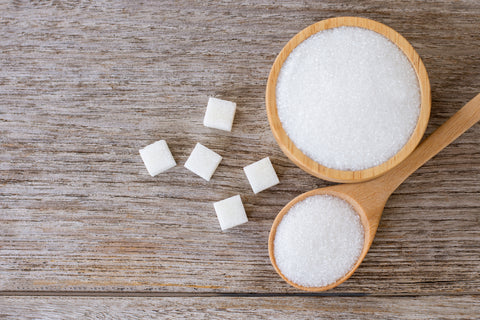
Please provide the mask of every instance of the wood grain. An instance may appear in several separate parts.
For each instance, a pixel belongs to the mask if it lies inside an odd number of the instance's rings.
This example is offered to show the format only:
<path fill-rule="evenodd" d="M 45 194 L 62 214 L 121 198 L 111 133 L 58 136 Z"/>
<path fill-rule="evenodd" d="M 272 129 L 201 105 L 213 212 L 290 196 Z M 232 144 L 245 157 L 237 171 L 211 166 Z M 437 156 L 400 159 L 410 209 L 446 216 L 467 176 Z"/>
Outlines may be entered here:
<path fill-rule="evenodd" d="M 420 55 L 429 74 L 432 90 L 432 109 L 427 135 L 433 131 L 479 91 L 480 75 L 480 4 L 477 0 L 455 1 L 287 1 L 279 3 L 268 0 L 208 3 L 191 1 L 32 1 L 0 1 L 0 247 L 0 290 L 22 292 L 153 292 L 165 294 L 195 293 L 297 293 L 275 273 L 269 262 L 267 246 L 268 232 L 276 215 L 287 202 L 305 191 L 331 185 L 300 170 L 283 155 L 269 130 L 264 104 L 265 85 L 271 65 L 285 43 L 301 29 L 325 18 L 350 15 L 372 18 L 402 33 Z M 472 319 L 475 311 L 460 301 L 478 302 L 480 283 L 480 146 L 480 128 L 478 124 L 411 176 L 389 199 L 371 250 L 354 276 L 331 292 L 340 295 L 373 294 L 383 298 L 377 303 L 395 303 L 397 295 L 414 295 L 432 310 L 446 311 L 428 295 L 441 295 L 451 302 L 449 312 L 467 312 Z M 153 178 L 147 174 L 137 150 L 159 139 L 166 139 L 179 166 Z M 201 124 L 209 95 L 237 102 L 237 112 L 231 133 L 207 128 Z M 209 184 L 182 167 L 197 141 L 225 157 Z M 241 193 L 250 222 L 222 234 L 211 203 Z M 254 196 L 241 168 L 269 155 L 282 183 Z M 6 302 L 27 315 L 29 300 L 15 299 Z M 331 299 L 332 310 L 349 315 L 340 297 Z M 402 305 L 407 315 L 420 309 L 414 297 Z M 213 313 L 216 299 L 206 300 L 204 309 Z M 82 305 L 96 304 L 97 298 L 93 297 Z M 61 303 L 51 307 L 60 313 Z M 288 308 L 275 303 L 272 308 Z"/>
<path fill-rule="evenodd" d="M 333 319 L 337 320 L 348 319 L 406 319 L 410 320 L 425 319 L 452 319 L 467 318 L 471 315 L 480 313 L 480 306 L 477 298 L 470 296 L 462 297 L 401 297 L 389 298 L 367 297 L 347 297 L 340 299 L 328 297 L 265 297 L 260 299 L 256 297 L 212 297 L 118 298 L 100 297 L 95 300 L 85 297 L 0 297 L 0 318 L 5 319 L 18 319 L 18 315 L 22 315 L 24 319 L 150 319 L 291 319 Z"/>

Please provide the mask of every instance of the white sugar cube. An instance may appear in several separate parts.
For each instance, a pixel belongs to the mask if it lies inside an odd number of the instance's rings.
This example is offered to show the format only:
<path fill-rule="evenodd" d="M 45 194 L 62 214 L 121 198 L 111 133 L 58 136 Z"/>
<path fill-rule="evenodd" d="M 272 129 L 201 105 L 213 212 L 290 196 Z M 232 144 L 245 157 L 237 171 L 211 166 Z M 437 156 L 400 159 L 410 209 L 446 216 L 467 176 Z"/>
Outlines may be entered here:
<path fill-rule="evenodd" d="M 245 173 L 254 193 L 256 194 L 275 185 L 279 183 L 279 180 L 268 156 L 265 158 L 247 166 L 243 168 Z"/>
<path fill-rule="evenodd" d="M 220 226 L 222 231 L 236 226 L 247 222 L 248 220 L 246 213 L 244 209 L 240 195 L 237 195 L 214 203 L 214 206 Z"/>
<path fill-rule="evenodd" d="M 232 126 L 236 108 L 236 103 L 211 97 L 210 97 L 208 102 L 206 111 L 203 123 L 206 127 L 214 128 L 227 131 L 231 131 Z"/>
<path fill-rule="evenodd" d="M 209 181 L 222 159 L 222 157 L 218 154 L 199 143 L 197 143 L 195 147 L 186 162 L 184 166 L 189 170 L 198 175 L 207 181 Z"/>
<path fill-rule="evenodd" d="M 160 140 L 143 148 L 139 150 L 139 152 L 148 172 L 152 177 L 171 168 L 175 166 L 176 163 L 171 153 L 165 140 Z"/>

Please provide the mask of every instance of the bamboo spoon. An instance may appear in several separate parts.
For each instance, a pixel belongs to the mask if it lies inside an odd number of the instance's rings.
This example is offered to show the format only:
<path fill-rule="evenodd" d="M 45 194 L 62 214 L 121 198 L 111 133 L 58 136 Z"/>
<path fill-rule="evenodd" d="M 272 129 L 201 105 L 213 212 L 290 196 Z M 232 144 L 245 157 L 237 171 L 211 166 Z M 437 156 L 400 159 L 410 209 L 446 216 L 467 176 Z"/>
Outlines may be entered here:
<path fill-rule="evenodd" d="M 334 182 L 353 183 L 370 180 L 385 173 L 403 161 L 416 148 L 422 137 L 427 126 L 430 113 L 431 101 L 430 85 L 426 69 L 418 54 L 406 39 L 393 29 L 381 23 L 369 19 L 357 17 L 336 17 L 320 21 L 307 27 L 296 35 L 286 44 L 277 57 L 271 69 L 267 83 L 266 92 L 266 106 L 268 118 L 273 135 L 284 154 L 298 166 L 307 172 L 317 177 Z M 420 112 L 417 124 L 410 138 L 400 151 L 387 161 L 374 167 L 355 171 L 339 170 L 326 167 L 316 162 L 307 156 L 299 149 L 295 145 L 284 130 L 277 111 L 276 92 L 277 79 L 283 64 L 293 50 L 302 42 L 314 34 L 329 29 L 343 26 L 364 28 L 371 30 L 386 37 L 402 51 L 409 60 L 417 76 L 419 84 L 421 97 Z"/>
<path fill-rule="evenodd" d="M 300 289 L 308 291 L 322 291 L 334 288 L 349 278 L 359 266 L 366 255 L 373 241 L 385 205 L 389 197 L 403 181 L 426 162 L 446 147 L 473 125 L 480 120 L 480 94 L 478 94 L 419 145 L 406 160 L 385 174 L 370 181 L 352 184 L 344 184 L 313 190 L 300 195 L 288 203 L 277 216 L 271 229 L 268 242 L 268 246 L 271 262 L 278 274 L 291 285 Z M 332 284 L 322 287 L 305 287 L 292 282 L 283 275 L 276 263 L 274 253 L 274 241 L 277 228 L 282 219 L 292 206 L 310 196 L 326 194 L 338 197 L 347 201 L 351 204 L 359 215 L 365 232 L 364 246 L 358 260 L 349 272 Z"/>

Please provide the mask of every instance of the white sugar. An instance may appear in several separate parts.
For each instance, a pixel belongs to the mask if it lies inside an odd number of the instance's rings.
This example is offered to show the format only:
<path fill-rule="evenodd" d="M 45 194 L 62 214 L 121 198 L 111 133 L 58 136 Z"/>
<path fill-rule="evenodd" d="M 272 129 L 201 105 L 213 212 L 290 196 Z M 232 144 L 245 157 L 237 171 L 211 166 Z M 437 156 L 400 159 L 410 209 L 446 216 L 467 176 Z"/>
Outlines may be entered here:
<path fill-rule="evenodd" d="M 240 195 L 237 195 L 214 203 L 214 208 L 217 215 L 218 220 L 222 230 L 223 231 L 247 222 L 248 220 Z"/>
<path fill-rule="evenodd" d="M 349 203 L 337 197 L 326 195 L 316 195 L 307 198 L 293 206 L 283 218 L 277 227 L 274 243 L 274 256 L 278 267 L 284 276 L 293 282 L 306 287 L 316 287 L 325 286 L 335 282 L 351 270 L 361 253 L 364 243 L 364 231 L 359 216 Z"/>
<path fill-rule="evenodd" d="M 148 173 L 152 176 L 154 176 L 167 170 L 175 166 L 176 163 L 171 153 L 165 140 L 161 140 L 149 145 L 144 148 L 139 150 L 140 155 L 147 169 Z"/>
<path fill-rule="evenodd" d="M 355 27 L 339 27 L 320 32 L 308 38 L 294 49 L 284 63 L 279 73 L 276 90 L 276 99 L 278 114 L 284 130 L 293 142 L 302 152 L 313 160 L 327 167 L 340 170 L 360 170 L 376 166 L 386 161 L 397 153 L 406 143 L 416 127 L 420 109 L 420 91 L 417 77 L 413 68 L 408 59 L 399 48 L 385 37 L 371 30 Z"/>
<path fill-rule="evenodd" d="M 208 101 L 206 112 L 204 118 L 203 124 L 207 127 L 215 128 L 226 131 L 231 131 L 235 113 L 236 109 L 236 103 L 216 98 L 210 97 Z"/>
<path fill-rule="evenodd" d="M 243 168 L 245 173 L 254 193 L 256 194 L 273 186 L 279 183 L 279 180 L 268 156 L 262 159 Z"/>
<path fill-rule="evenodd" d="M 201 177 L 209 182 L 213 174 L 217 168 L 223 157 L 213 151 L 199 143 L 197 143 L 186 162 L 184 165 L 184 167 Z"/>

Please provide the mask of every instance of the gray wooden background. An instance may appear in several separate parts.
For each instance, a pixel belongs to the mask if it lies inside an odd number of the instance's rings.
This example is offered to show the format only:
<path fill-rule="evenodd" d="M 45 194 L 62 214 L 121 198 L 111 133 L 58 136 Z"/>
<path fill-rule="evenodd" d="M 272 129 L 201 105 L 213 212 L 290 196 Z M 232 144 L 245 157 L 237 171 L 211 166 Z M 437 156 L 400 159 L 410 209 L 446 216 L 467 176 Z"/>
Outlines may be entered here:
<path fill-rule="evenodd" d="M 480 310 L 480 125 L 475 126 L 412 176 L 389 199 L 373 247 L 354 276 L 337 288 L 320 294 L 307 294 L 288 286 L 270 266 L 266 244 L 269 230 L 276 214 L 289 200 L 310 189 L 330 185 L 298 169 L 282 154 L 269 129 L 264 104 L 264 93 L 268 73 L 277 53 L 290 38 L 310 24 L 329 17 L 349 15 L 367 17 L 389 25 L 406 37 L 422 57 L 432 84 L 432 112 L 427 134 L 433 131 L 480 90 L 480 1 L 455 1 L 212 1 L 102 1 L 13 0 L 0 3 L 0 318 L 13 319 L 146 318 L 287 318 L 376 319 L 477 318 Z M 179 166 L 153 178 L 148 175 L 137 150 L 159 139 L 166 139 Z M 232 133 L 206 128 L 201 124 L 209 95 L 238 102 Z M 250 222 L 222 234 L 211 203 L 241 193 Z M 197 141 L 225 157 L 209 183 L 182 167 Z M 254 196 L 241 167 L 269 155 L 282 183 Z"/>

